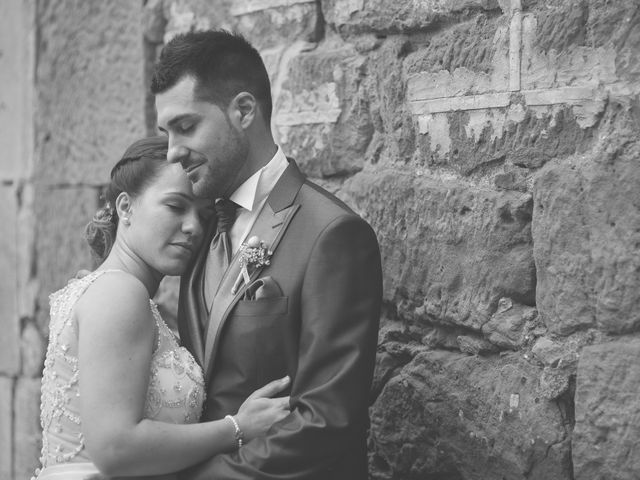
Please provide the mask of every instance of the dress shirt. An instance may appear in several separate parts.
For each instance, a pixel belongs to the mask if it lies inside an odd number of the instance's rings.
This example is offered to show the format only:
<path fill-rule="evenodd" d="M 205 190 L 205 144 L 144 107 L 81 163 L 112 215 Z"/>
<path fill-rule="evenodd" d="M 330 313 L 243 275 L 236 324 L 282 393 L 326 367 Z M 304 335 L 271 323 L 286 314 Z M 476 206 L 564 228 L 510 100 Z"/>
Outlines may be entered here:
<path fill-rule="evenodd" d="M 275 155 L 266 165 L 251 176 L 233 192 L 229 199 L 239 205 L 235 222 L 230 231 L 231 248 L 234 254 L 245 240 L 264 206 L 269 195 L 288 165 L 288 160 L 279 145 Z"/>

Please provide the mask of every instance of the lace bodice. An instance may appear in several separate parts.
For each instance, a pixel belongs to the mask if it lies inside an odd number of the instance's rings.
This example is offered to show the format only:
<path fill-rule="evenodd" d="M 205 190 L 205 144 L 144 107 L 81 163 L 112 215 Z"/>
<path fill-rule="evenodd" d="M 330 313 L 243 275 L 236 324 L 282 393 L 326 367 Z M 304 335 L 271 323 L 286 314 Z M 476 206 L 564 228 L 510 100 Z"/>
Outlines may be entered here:
<path fill-rule="evenodd" d="M 72 280 L 66 287 L 50 295 L 50 330 L 42 380 L 41 401 L 41 423 L 43 434 L 41 461 L 43 467 L 61 463 L 92 461 L 85 450 L 80 413 L 80 396 L 78 350 L 78 325 L 73 313 L 73 307 L 90 284 L 107 271 L 96 271 L 80 279 Z M 172 423 L 193 423 L 199 420 L 204 400 L 204 383 L 202 370 L 188 351 L 179 345 L 175 336 L 161 317 L 154 302 L 150 299 L 150 307 L 156 323 L 156 342 L 152 356 L 150 377 L 144 412 L 145 418 Z"/>

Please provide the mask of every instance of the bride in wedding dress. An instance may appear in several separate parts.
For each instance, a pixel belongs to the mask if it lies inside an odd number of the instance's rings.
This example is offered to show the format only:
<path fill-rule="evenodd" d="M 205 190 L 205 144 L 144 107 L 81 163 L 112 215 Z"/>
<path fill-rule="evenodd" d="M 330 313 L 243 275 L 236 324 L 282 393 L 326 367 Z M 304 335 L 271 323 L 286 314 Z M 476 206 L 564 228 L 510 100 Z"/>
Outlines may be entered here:
<path fill-rule="evenodd" d="M 179 164 L 170 164 L 166 161 L 167 141 L 165 137 L 150 137 L 134 143 L 115 166 L 105 196 L 107 202 L 87 227 L 87 239 L 102 263 L 97 269 L 51 295 L 50 335 L 42 381 L 41 418 L 43 433 L 41 468 L 36 471 L 37 480 L 79 480 L 88 478 L 167 475 L 196 464 L 218 453 L 232 451 L 251 439 L 261 435 L 289 413 L 289 397 L 272 398 L 288 386 L 288 377 L 270 383 L 253 393 L 236 412 L 231 412 L 222 420 L 198 423 L 204 402 L 204 383 L 202 369 L 166 325 L 152 299 L 163 275 L 180 275 L 200 246 L 203 235 L 201 218 L 207 214 L 207 206 L 193 195 L 191 185 Z"/>

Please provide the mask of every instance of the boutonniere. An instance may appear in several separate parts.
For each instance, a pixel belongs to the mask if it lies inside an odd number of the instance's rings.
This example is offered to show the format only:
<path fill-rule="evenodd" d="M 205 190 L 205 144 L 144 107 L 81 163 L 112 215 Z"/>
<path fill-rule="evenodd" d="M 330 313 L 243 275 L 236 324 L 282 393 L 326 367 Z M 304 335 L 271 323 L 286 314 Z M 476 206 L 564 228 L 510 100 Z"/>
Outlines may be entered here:
<path fill-rule="evenodd" d="M 259 268 L 270 265 L 270 260 L 273 252 L 268 249 L 267 245 L 256 236 L 252 236 L 240 246 L 240 256 L 239 260 L 241 268 L 240 272 L 232 288 L 232 294 L 235 295 L 243 282 L 248 285 L 250 281 L 250 274 Z"/>

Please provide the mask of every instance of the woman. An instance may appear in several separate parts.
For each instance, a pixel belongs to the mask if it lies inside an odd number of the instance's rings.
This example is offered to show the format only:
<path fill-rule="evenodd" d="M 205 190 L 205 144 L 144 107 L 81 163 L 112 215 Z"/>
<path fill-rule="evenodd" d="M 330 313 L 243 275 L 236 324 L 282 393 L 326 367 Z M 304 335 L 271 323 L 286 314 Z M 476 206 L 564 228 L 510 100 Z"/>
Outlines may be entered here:
<path fill-rule="evenodd" d="M 177 340 L 160 316 L 152 299 L 163 276 L 181 274 L 200 245 L 203 234 L 200 217 L 206 209 L 193 195 L 191 185 L 179 164 L 166 162 L 167 142 L 164 137 L 152 137 L 135 142 L 111 171 L 111 182 L 105 194 L 107 202 L 87 227 L 87 239 L 101 263 L 98 269 L 51 295 L 50 335 L 43 375 L 41 413 L 43 433 L 42 470 L 36 472 L 39 480 L 59 479 L 72 480 L 84 479 L 100 473 L 109 476 L 143 476 L 168 474 L 186 468 L 218 453 L 238 448 L 242 443 L 263 434 L 273 423 L 288 415 L 289 398 L 270 398 L 288 385 L 288 377 L 275 381 L 253 393 L 235 415 L 213 422 L 197 423 L 202 409 L 204 385 L 201 368 Z"/>

